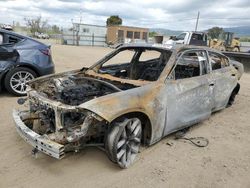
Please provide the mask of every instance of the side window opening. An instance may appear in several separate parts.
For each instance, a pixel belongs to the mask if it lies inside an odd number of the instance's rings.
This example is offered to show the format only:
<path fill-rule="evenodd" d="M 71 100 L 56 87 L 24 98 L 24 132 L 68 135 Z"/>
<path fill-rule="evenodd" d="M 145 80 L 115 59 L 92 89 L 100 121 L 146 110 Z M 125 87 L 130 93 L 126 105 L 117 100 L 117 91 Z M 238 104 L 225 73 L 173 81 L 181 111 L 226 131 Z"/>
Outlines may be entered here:
<path fill-rule="evenodd" d="M 206 41 L 204 36 L 205 36 L 207 35 L 197 33 L 193 33 L 190 40 L 189 44 L 192 45 L 205 46 L 207 42 L 207 39 Z"/>
<path fill-rule="evenodd" d="M 15 36 L 9 35 L 8 38 L 8 42 L 6 43 L 14 43 L 15 44 L 21 41 L 21 38 L 19 38 Z"/>
<path fill-rule="evenodd" d="M 179 35 L 176 37 L 176 40 L 184 40 L 186 35 L 186 33 L 183 33 Z"/>
<path fill-rule="evenodd" d="M 202 75 L 207 74 L 208 62 L 207 58 L 206 53 L 205 51 L 187 51 L 182 54 L 177 61 L 177 64 L 171 76 L 169 76 L 176 79 L 182 79 L 196 77 Z"/>
<path fill-rule="evenodd" d="M 224 57 L 221 55 L 214 52 L 209 52 L 209 56 L 212 68 L 212 70 L 215 70 L 223 68 L 229 66 L 229 60 L 225 57 Z"/>

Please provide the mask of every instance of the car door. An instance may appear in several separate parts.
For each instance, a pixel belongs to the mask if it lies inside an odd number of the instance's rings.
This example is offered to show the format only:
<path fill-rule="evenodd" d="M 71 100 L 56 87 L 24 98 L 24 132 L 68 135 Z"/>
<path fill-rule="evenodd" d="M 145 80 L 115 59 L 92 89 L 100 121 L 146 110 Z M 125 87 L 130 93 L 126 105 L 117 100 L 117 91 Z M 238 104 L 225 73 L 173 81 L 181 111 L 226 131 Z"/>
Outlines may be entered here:
<path fill-rule="evenodd" d="M 172 71 L 165 84 L 166 100 L 167 105 L 165 127 L 164 132 L 164 136 L 170 133 L 196 123 L 210 116 L 212 108 L 214 104 L 213 94 L 214 86 L 214 81 L 210 73 L 210 68 L 208 59 L 207 54 L 205 50 L 187 50 L 181 54 L 177 61 L 176 65 Z"/>
<path fill-rule="evenodd" d="M 176 44 L 184 44 L 185 42 L 186 40 L 187 42 L 188 35 L 189 34 L 185 32 L 183 33 L 182 33 L 176 37 L 176 42 L 175 40 Z"/>
<path fill-rule="evenodd" d="M 214 94 L 214 99 L 215 103 L 214 106 L 213 111 L 216 111 L 226 107 L 227 104 L 231 93 L 237 84 L 237 71 L 231 66 L 230 66 L 228 58 L 218 53 L 209 51 L 208 53 L 210 62 L 211 64 L 212 71 L 212 75 L 215 81 Z"/>

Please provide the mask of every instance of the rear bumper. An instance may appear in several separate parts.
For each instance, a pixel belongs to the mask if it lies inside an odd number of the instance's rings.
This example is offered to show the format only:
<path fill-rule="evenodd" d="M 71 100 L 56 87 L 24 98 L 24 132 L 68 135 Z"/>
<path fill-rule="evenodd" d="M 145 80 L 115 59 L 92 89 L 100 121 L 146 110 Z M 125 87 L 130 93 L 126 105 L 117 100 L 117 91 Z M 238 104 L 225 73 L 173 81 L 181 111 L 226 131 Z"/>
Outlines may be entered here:
<path fill-rule="evenodd" d="M 53 74 L 55 73 L 55 69 L 54 64 L 52 64 L 49 66 L 40 68 L 40 75 L 42 76 L 46 75 Z"/>
<path fill-rule="evenodd" d="M 25 112 L 21 112 L 14 110 L 13 113 L 13 117 L 17 131 L 22 138 L 31 145 L 38 150 L 42 152 L 55 158 L 60 159 L 64 157 L 65 153 L 65 149 L 63 145 L 59 144 L 48 139 L 43 136 L 36 133 L 27 127 L 22 120 L 21 117 Z"/>

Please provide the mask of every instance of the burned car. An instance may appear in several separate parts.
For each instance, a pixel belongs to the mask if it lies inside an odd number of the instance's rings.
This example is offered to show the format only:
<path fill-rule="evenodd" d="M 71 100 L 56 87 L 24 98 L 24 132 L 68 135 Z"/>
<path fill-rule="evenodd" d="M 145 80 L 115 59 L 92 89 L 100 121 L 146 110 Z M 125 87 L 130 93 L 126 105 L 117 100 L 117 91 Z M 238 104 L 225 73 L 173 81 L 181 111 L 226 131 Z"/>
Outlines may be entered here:
<path fill-rule="evenodd" d="M 57 74 L 37 79 L 29 82 L 27 88 L 29 109 L 25 111 L 14 110 L 13 115 L 18 133 L 37 150 L 59 159 L 63 158 L 66 152 L 77 151 L 87 146 L 97 146 L 105 148 L 108 157 L 122 168 L 126 168 L 133 163 L 141 145 L 152 145 L 171 133 L 190 126 L 208 118 L 212 113 L 231 105 L 240 87 L 238 81 L 238 71 L 230 64 L 230 60 L 219 52 L 211 49 L 194 46 L 185 46 L 169 49 L 152 45 L 125 45 L 115 50 L 89 68 Z M 18 103 L 24 103 L 24 98 Z"/>

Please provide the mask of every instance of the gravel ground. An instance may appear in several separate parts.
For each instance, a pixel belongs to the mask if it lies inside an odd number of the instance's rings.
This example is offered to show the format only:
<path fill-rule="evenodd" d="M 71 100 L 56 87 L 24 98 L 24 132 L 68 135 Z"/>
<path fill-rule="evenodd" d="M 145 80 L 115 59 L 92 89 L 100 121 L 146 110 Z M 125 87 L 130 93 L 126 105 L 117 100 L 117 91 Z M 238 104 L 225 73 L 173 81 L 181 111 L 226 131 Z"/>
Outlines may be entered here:
<path fill-rule="evenodd" d="M 204 148 L 198 148 L 187 142 L 180 140 L 174 140 L 172 136 L 167 137 L 158 143 L 148 148 L 143 148 L 136 162 L 131 168 L 124 170 L 120 169 L 107 158 L 104 152 L 95 148 L 88 148 L 78 153 L 71 153 L 60 161 L 40 153 L 36 159 L 31 156 L 31 146 L 23 141 L 16 132 L 11 115 L 12 108 L 18 108 L 16 101 L 18 98 L 4 92 L 0 94 L 1 113 L 0 114 L 0 149 L 1 153 L 0 158 L 0 187 L 22 187 L 26 188 L 33 187 L 138 187 L 208 187 L 214 188 L 231 187 L 250 187 L 250 181 L 249 177 L 250 171 L 250 126 L 249 121 L 250 91 L 250 74 L 244 74 L 241 80 L 241 90 L 233 106 L 222 111 L 215 113 L 207 120 L 202 122 L 195 126 L 187 133 L 187 137 L 203 136 L 209 140 L 209 145 Z M 104 55 L 108 53 L 112 49 L 97 47 L 80 47 L 53 45 L 52 49 L 53 57 L 56 67 L 56 71 L 60 72 L 85 66 L 89 66 Z"/>

